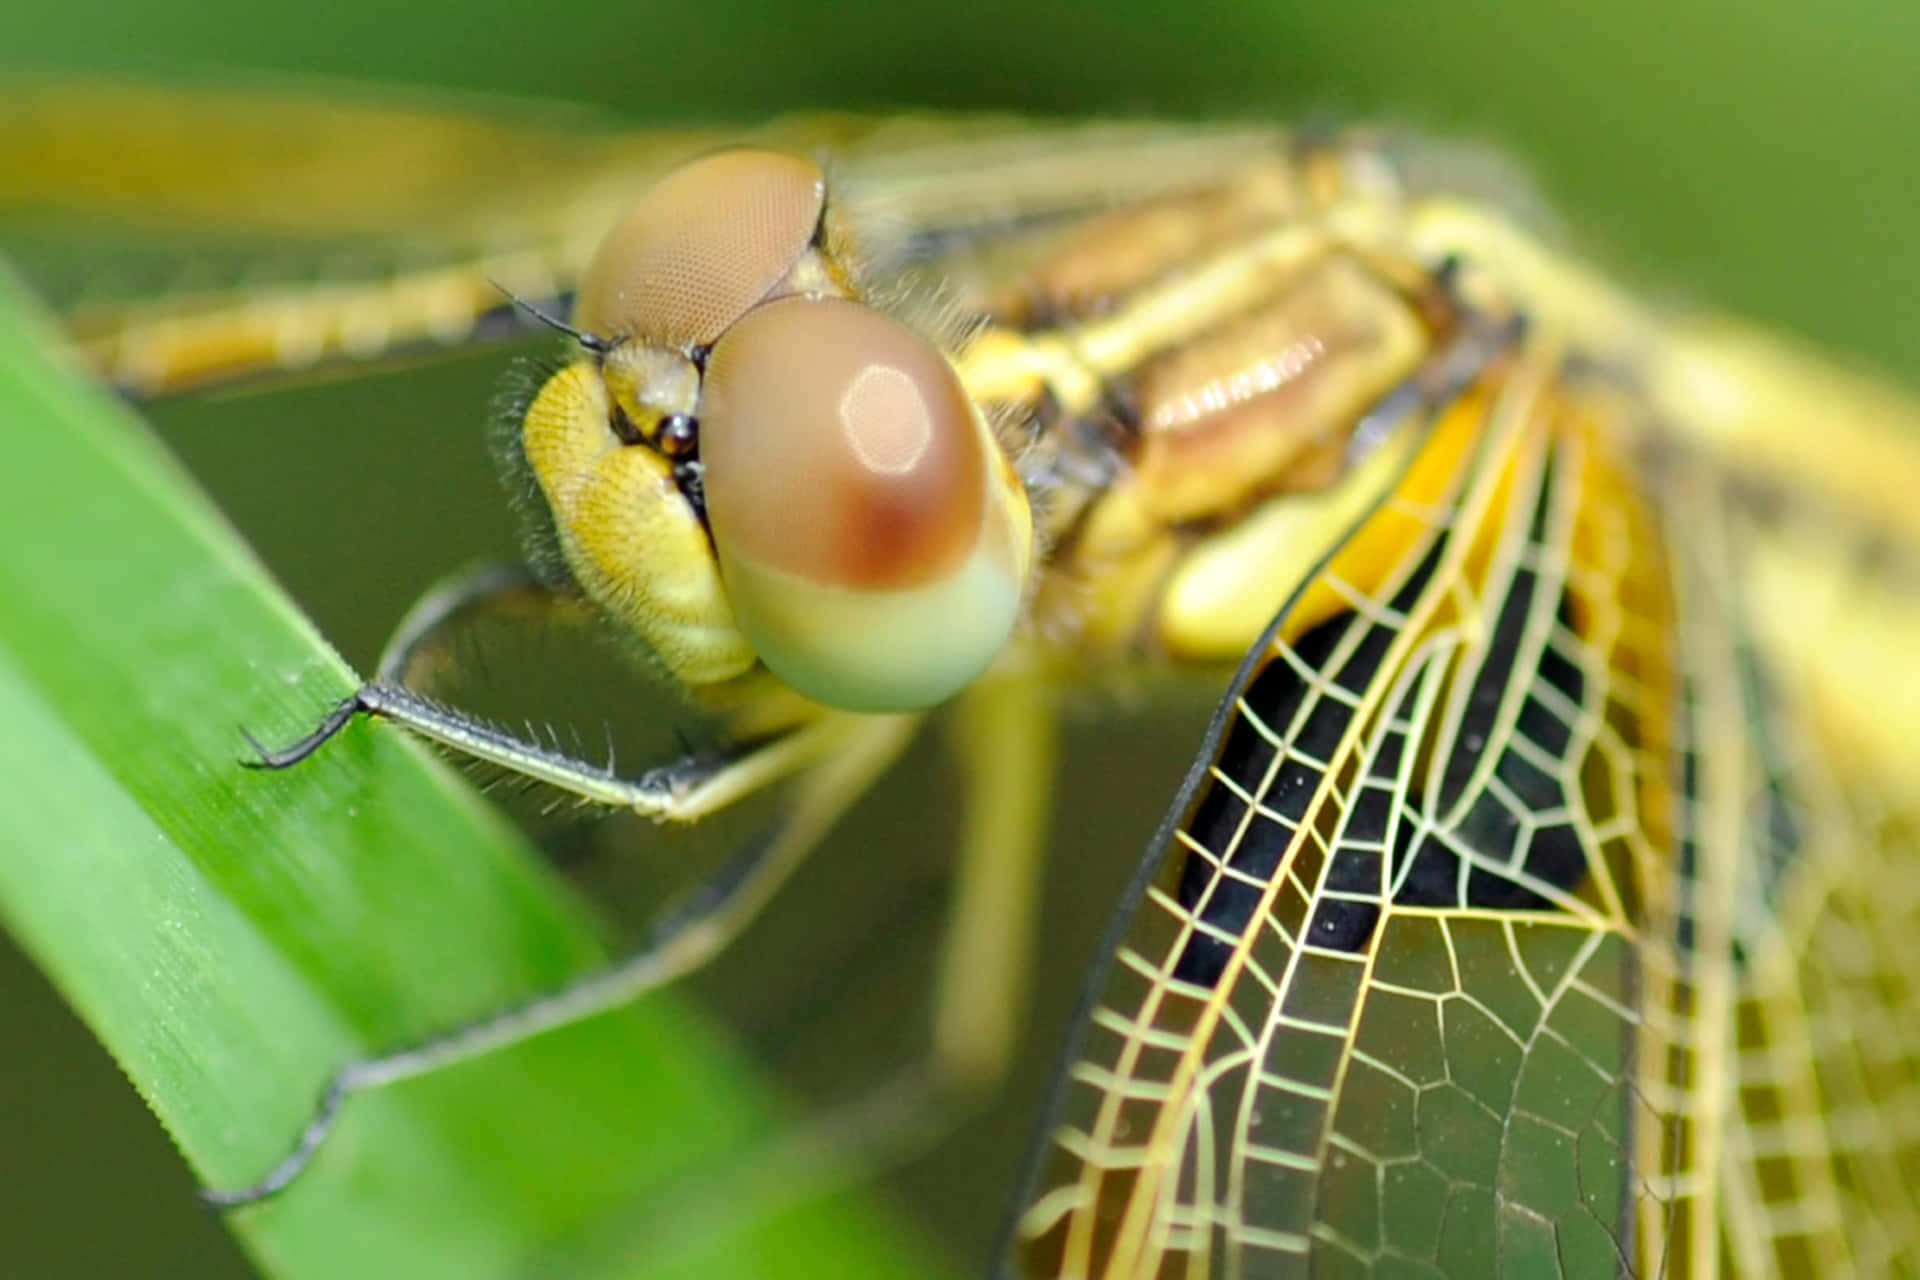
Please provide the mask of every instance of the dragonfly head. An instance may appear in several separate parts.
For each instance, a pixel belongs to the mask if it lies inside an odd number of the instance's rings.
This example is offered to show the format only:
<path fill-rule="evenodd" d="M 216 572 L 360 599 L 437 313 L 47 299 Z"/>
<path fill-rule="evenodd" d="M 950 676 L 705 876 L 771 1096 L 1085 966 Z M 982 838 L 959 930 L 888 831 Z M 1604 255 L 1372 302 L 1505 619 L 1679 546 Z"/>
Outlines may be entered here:
<path fill-rule="evenodd" d="M 940 703 L 978 675 L 1001 650 L 1018 616 L 1031 559 L 1032 525 L 1025 491 L 944 353 L 900 319 L 860 301 L 833 243 L 824 179 L 816 164 L 776 152 L 740 149 L 715 153 L 683 165 L 642 196 L 602 243 L 581 283 L 574 323 L 589 338 L 580 356 L 546 380 L 520 423 L 521 447 L 551 511 L 563 554 L 580 586 L 613 618 L 637 631 L 681 679 L 700 686 L 742 675 L 758 661 L 808 698 L 853 711 L 904 711 Z"/>

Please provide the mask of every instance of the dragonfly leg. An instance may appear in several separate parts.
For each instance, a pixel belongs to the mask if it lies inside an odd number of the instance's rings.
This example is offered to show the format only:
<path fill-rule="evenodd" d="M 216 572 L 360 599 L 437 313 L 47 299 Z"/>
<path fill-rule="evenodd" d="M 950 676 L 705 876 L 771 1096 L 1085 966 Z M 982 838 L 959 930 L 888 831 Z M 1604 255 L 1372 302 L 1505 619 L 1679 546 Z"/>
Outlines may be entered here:
<path fill-rule="evenodd" d="M 532 1000 L 398 1051 L 350 1062 L 334 1075 L 309 1121 L 286 1156 L 258 1181 L 246 1187 L 203 1190 L 203 1200 L 216 1207 L 231 1208 L 259 1202 L 284 1190 L 304 1171 L 332 1130 L 347 1099 L 355 1093 L 426 1074 L 617 1008 L 694 970 L 721 951 L 751 921 L 844 812 L 897 758 L 917 729 L 918 716 L 834 716 L 796 733 L 831 731 L 812 767 L 797 782 L 782 819 L 767 835 L 743 848 L 693 889 L 682 902 L 652 923 L 640 948 L 617 963 Z"/>
<path fill-rule="evenodd" d="M 463 568 L 429 588 L 403 617 L 382 651 L 373 683 L 417 690 L 428 687 L 448 652 L 448 632 L 455 626 L 486 614 L 518 613 L 551 617 L 576 611 L 583 620 L 591 611 L 582 600 L 544 584 L 523 564 L 487 562 Z M 360 691 L 335 706 L 307 735 L 281 748 L 268 748 L 245 729 L 241 731 L 254 755 L 241 762 L 250 768 L 288 768 L 306 758 L 370 707 L 361 706 Z"/>
<path fill-rule="evenodd" d="M 712 1212 L 755 1216 L 865 1180 L 919 1153 L 961 1124 L 975 1107 L 992 1097 L 1003 1081 L 1024 1027 L 1044 855 L 1058 756 L 1057 706 L 1044 680 L 1010 677 L 985 680 L 962 695 L 949 722 L 963 781 L 963 820 L 954 894 L 933 992 L 930 1042 L 923 1057 L 706 1179 Z M 698 1219 L 704 1203 L 695 1195 L 676 1197 L 664 1215 L 650 1210 L 636 1216 L 634 1239 L 656 1243 L 682 1214 Z"/>
<path fill-rule="evenodd" d="M 865 1174 L 895 1162 L 953 1129 L 1001 1087 L 1024 1028 L 1031 983 L 1041 883 L 1058 761 L 1058 709 L 1051 689 L 1042 679 L 1011 676 L 982 681 L 963 694 L 950 721 L 951 743 L 961 774 L 963 807 L 954 891 L 934 982 L 929 1043 L 924 1056 L 874 1089 L 827 1114 L 813 1129 L 815 1146 L 838 1150 L 846 1166 Z"/>
<path fill-rule="evenodd" d="M 546 584 L 526 565 L 491 562 L 466 567 L 435 584 L 409 609 L 386 644 L 376 668 L 375 681 L 418 689 L 428 684 L 447 650 L 446 640 L 450 628 L 483 615 L 557 617 L 584 623 L 594 615 L 584 598 Z"/>
<path fill-rule="evenodd" d="M 952 723 L 952 742 L 964 780 L 964 809 L 954 897 L 936 981 L 931 1055 L 935 1075 L 966 1094 L 988 1094 L 1001 1083 L 1024 1022 L 1032 969 L 1040 885 L 1058 764 L 1058 712 L 1051 688 L 1038 679 L 1009 678 L 980 683 L 963 696 Z"/>
<path fill-rule="evenodd" d="M 634 777 L 622 777 L 608 765 L 576 757 L 540 741 L 511 734 L 486 721 L 445 706 L 400 685 L 370 682 L 335 707 L 311 733 L 282 748 L 268 748 L 247 734 L 257 758 L 244 762 L 255 768 L 280 769 L 299 764 L 360 715 L 371 715 L 403 725 L 414 733 L 474 759 L 554 787 L 592 804 L 625 809 L 662 821 L 695 822 L 814 764 L 848 732 L 848 725 L 870 718 L 827 712 L 795 728 L 730 747 L 692 754 Z"/>
<path fill-rule="evenodd" d="M 242 762 L 254 768 L 281 769 L 299 764 L 363 714 L 393 721 L 436 743 L 509 772 L 540 781 L 591 803 L 630 810 L 662 821 L 694 822 L 807 767 L 835 745 L 850 717 L 823 713 L 789 728 L 713 751 L 693 754 L 633 778 L 620 777 L 610 764 L 580 759 L 538 740 L 509 733 L 490 723 L 433 700 L 412 687 L 429 676 L 450 627 L 479 615 L 516 612 L 551 617 L 577 610 L 581 621 L 592 615 L 579 598 L 541 583 L 529 570 L 517 566 L 485 565 L 462 572 L 430 590 L 403 620 L 382 655 L 374 678 L 334 707 L 310 733 L 282 747 L 268 747 L 243 730 L 254 757 Z"/>
<path fill-rule="evenodd" d="M 825 1127 L 884 1134 L 879 1118 L 914 1114 L 905 1129 L 932 1139 L 960 1121 L 971 1107 L 991 1097 L 1002 1083 L 1023 1030 L 1030 989 L 1041 882 L 1058 760 L 1058 712 L 1051 689 L 1041 680 L 1009 676 L 980 682 L 961 696 L 949 725 L 963 781 L 963 808 L 954 893 L 940 953 L 932 998 L 930 1041 L 924 1057 L 863 1098 L 848 1103 L 842 1121 L 829 1114 Z"/>

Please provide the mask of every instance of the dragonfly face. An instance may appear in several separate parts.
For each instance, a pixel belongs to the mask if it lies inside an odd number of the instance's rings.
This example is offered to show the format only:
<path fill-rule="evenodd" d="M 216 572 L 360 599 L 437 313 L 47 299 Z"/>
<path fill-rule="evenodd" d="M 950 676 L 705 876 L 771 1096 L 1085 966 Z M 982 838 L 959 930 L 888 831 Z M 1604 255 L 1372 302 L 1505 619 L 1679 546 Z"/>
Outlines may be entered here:
<path fill-rule="evenodd" d="M 915 710 L 946 700 L 981 673 L 1006 643 L 1021 602 L 1033 535 L 1026 494 L 962 384 L 938 350 L 908 327 L 859 300 L 826 204 L 825 177 L 815 165 L 772 151 L 730 150 L 699 158 L 667 175 L 611 231 L 585 273 L 576 312 L 587 355 L 547 381 L 523 412 L 522 453 L 540 488 L 573 578 L 605 612 L 638 632 L 678 679 L 696 687 L 742 676 L 758 661 L 806 696 L 853 711 Z"/>
<path fill-rule="evenodd" d="M 1885 1274 L 1920 1246 L 1920 1130 L 1911 1099 L 1920 1041 L 1905 1025 L 1920 901 L 1909 891 L 1920 778 L 1905 747 L 1920 711 L 1907 656 L 1919 642 L 1916 415 L 1900 397 L 1731 326 L 1659 316 L 1485 211 L 1403 179 L 1403 142 L 1360 134 L 1315 141 L 1263 130 L 859 127 L 842 122 L 728 155 L 780 190 L 750 237 L 685 160 L 709 140 L 660 142 L 620 206 L 648 215 L 618 231 L 578 283 L 581 345 L 520 413 L 519 461 L 547 504 L 569 580 L 484 579 L 461 607 L 496 589 L 580 594 L 630 627 L 737 727 L 738 750 L 676 778 L 625 781 L 429 706 L 395 683 L 425 639 L 416 628 L 354 704 L 479 757 L 653 816 L 691 820 L 773 781 L 792 780 L 782 823 L 698 919 L 563 1011 L 572 1018 L 697 965 L 897 755 L 925 707 L 954 687 L 975 783 L 962 802 L 963 890 L 935 1003 L 934 1094 L 990 1088 L 1018 1034 L 1020 975 L 1055 688 L 1243 661 L 1126 902 L 1013 1211 L 1004 1271 L 1045 1276 Z M 758 526 L 793 466 L 747 477 L 813 410 L 767 401 L 847 351 L 888 353 L 890 416 L 842 412 L 824 466 L 948 450 L 963 517 L 919 505 L 810 546 L 840 510 L 796 501 L 797 524 Z M 162 321 L 136 309 L 93 320 L 101 362 L 159 388 L 233 370 L 298 306 L 302 355 L 343 352 L 353 307 L 459 296 L 453 267 L 322 298 L 200 299 Z M 874 645 L 845 661 L 806 629 L 849 578 L 848 548 L 939 548 L 906 573 L 952 612 L 858 601 L 815 631 Z M 519 1012 L 418 1052 L 349 1066 L 341 1097 L 566 1020 Z M 921 655 L 960 632 L 910 697 L 889 650 Z M 563 287 L 589 254 L 558 237 L 545 242 Z M 837 410 L 873 363 L 823 375 Z M 690 293 L 648 292 L 687 261 L 698 267 Z M 790 558 L 832 571 L 793 584 Z"/>

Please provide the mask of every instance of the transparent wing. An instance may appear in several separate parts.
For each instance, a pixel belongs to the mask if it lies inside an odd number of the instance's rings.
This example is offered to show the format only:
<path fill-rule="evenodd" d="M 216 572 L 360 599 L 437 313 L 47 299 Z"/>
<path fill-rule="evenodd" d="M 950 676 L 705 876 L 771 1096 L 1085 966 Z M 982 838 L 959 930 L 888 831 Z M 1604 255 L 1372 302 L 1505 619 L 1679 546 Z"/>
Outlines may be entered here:
<path fill-rule="evenodd" d="M 590 113 L 479 98 L 373 95 L 341 85 L 260 85 L 229 89 L 29 80 L 0 84 L 0 243 L 63 312 L 100 371 L 131 389 L 151 394 L 339 358 L 376 359 L 416 345 L 462 342 L 508 317 L 500 285 L 538 301 L 563 293 L 622 202 L 675 159 L 718 140 L 711 131 L 624 132 Z"/>
<path fill-rule="evenodd" d="M 1014 1230 L 1015 1273 L 1054 1276 L 1883 1274 L 1920 1235 L 1914 1216 L 1916 1037 L 1899 1019 L 1917 972 L 1911 838 L 1900 806 L 1850 790 L 1741 629 L 1729 530 L 1739 503 L 1707 473 L 1629 464 L 1606 418 L 1619 402 L 1522 371 L 1491 377 L 1445 414 L 1410 472 L 1292 600 L 1228 694 L 1202 760 L 1155 845 L 1082 1028 Z"/>
<path fill-rule="evenodd" d="M 1641 1205 L 1644 1271 L 1665 1257 L 1687 1262 L 1690 1274 L 1821 1276 L 1913 1275 L 1920 1262 L 1920 1035 L 1911 1010 L 1920 982 L 1917 799 L 1870 743 L 1847 731 L 1869 707 L 1832 714 L 1833 664 L 1849 661 L 1838 641 L 1893 598 L 1913 595 L 1912 561 L 1893 549 L 1836 551 L 1822 567 L 1828 610 L 1780 619 L 1765 587 L 1783 540 L 1805 550 L 1821 533 L 1772 502 L 1753 502 L 1706 470 L 1676 466 L 1659 479 L 1681 607 L 1677 635 L 1680 808 L 1675 859 L 1660 897 L 1647 895 L 1639 1075 L 1644 1095 L 1667 1101 L 1667 1131 L 1639 1142 L 1637 1166 L 1657 1170 L 1673 1189 L 1674 1211 L 1662 1222 Z M 1895 718 L 1913 690 L 1914 671 L 1897 663 L 1876 672 L 1886 717 Z M 1787 646 L 1765 640 L 1784 625 L 1800 637 Z"/>
<path fill-rule="evenodd" d="M 861 231 L 874 278 L 888 280 L 919 256 L 1218 178 L 1275 142 L 1273 129 L 1135 124 L 1039 125 L 1009 118 L 902 119 L 810 115 L 752 127 L 638 129 L 585 111 L 473 96 L 370 94 L 347 85 L 267 84 L 228 89 L 31 80 L 0 83 L 0 244 L 61 310 L 97 369 L 124 388 L 153 395 L 340 361 L 367 362 L 514 332 L 524 326 L 501 291 L 559 310 L 602 236 L 635 197 L 669 167 L 701 151 L 745 141 L 827 156 L 837 196 L 862 207 Z"/>

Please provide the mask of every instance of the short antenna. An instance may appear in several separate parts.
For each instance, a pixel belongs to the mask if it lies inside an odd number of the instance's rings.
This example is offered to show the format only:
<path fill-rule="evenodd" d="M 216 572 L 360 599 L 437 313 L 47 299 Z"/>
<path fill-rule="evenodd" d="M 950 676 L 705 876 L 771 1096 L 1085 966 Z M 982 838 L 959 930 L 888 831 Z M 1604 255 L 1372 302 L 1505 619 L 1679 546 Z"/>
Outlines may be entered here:
<path fill-rule="evenodd" d="M 578 329 L 555 316 L 548 313 L 521 297 L 498 281 L 489 277 L 489 283 L 507 299 L 512 306 L 523 312 L 542 325 L 567 335 L 585 349 L 596 354 L 603 354 L 610 350 L 614 344 L 612 340 Z"/>

